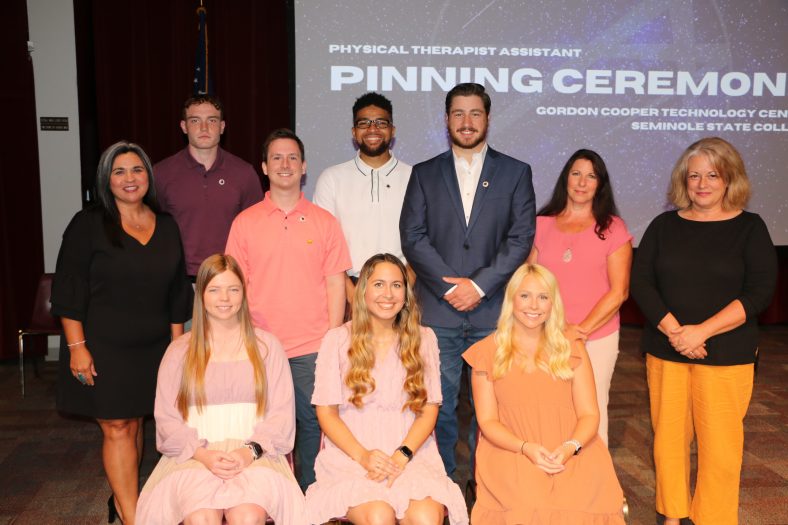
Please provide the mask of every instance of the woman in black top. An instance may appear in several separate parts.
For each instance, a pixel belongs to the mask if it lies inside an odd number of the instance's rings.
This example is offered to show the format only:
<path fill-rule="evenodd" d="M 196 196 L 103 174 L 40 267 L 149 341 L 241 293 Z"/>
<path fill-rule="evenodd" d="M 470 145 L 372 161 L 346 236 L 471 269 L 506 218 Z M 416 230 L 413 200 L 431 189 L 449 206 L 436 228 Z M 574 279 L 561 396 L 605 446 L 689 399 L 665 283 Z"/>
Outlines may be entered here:
<path fill-rule="evenodd" d="M 743 446 L 743 421 L 752 391 L 754 362 L 757 356 L 757 315 L 769 305 L 775 286 L 777 270 L 775 250 L 764 222 L 758 215 L 744 211 L 751 190 L 742 159 L 734 147 L 720 138 L 705 138 L 691 145 L 681 156 L 672 172 L 669 198 L 678 209 L 661 214 L 648 227 L 639 246 L 632 269 L 631 291 L 648 321 L 644 329 L 641 347 L 646 351 L 657 484 L 656 507 L 668 525 L 678 524 L 681 517 L 689 516 L 696 525 L 737 524 L 739 483 Z M 698 471 L 695 495 L 690 499 L 689 447 L 694 435 L 697 439 Z"/>
<path fill-rule="evenodd" d="M 138 145 L 122 141 L 111 146 L 102 154 L 97 171 L 98 204 L 77 213 L 65 231 L 58 259 L 52 294 L 52 311 L 62 319 L 64 337 L 61 343 L 57 405 L 59 410 L 96 419 L 104 436 L 102 454 L 105 471 L 114 495 L 109 501 L 110 522 L 114 520 L 116 501 L 125 524 L 133 524 L 138 491 L 138 470 L 142 441 L 142 417 L 152 413 L 159 362 L 171 338 L 183 334 L 183 324 L 190 316 L 192 289 L 186 275 L 179 231 L 171 216 L 158 213 L 150 160 Z"/>

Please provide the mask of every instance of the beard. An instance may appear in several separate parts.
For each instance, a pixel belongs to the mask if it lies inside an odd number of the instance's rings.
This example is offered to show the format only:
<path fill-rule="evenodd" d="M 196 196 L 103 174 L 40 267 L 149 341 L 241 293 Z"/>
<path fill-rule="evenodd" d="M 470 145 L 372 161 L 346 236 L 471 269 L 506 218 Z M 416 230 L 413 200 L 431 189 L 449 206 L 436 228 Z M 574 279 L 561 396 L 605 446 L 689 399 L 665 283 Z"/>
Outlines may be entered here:
<path fill-rule="evenodd" d="M 450 139 L 453 144 L 464 149 L 473 149 L 486 140 L 487 132 L 487 127 L 481 130 L 481 133 L 470 142 L 466 142 L 464 138 L 460 134 L 460 132 L 465 130 L 480 131 L 475 128 L 464 127 L 456 130 L 449 130 Z"/>
<path fill-rule="evenodd" d="M 390 145 L 390 141 L 382 140 L 381 143 L 374 148 L 370 147 L 362 141 L 357 143 L 360 151 L 365 155 L 369 157 L 376 157 L 382 155 L 388 151 Z"/>

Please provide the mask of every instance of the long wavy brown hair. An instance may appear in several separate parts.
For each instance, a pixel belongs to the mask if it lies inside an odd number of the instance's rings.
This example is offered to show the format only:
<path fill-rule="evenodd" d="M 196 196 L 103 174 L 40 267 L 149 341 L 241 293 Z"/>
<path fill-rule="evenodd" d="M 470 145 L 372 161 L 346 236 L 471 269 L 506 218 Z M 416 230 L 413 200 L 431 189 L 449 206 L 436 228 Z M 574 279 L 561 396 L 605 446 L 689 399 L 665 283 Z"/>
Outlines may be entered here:
<path fill-rule="evenodd" d="M 267 349 L 264 343 L 258 339 L 255 333 L 248 307 L 246 283 L 243 273 L 235 259 L 231 255 L 215 254 L 203 261 L 197 273 L 192 328 L 188 351 L 185 356 L 181 383 L 176 403 L 179 411 L 186 421 L 190 404 L 195 405 L 199 414 L 206 403 L 204 382 L 206 369 L 211 356 L 210 337 L 210 321 L 205 310 L 203 297 L 206 289 L 215 276 L 229 270 L 239 278 L 243 292 L 243 299 L 238 315 L 241 327 L 241 338 L 254 372 L 255 394 L 258 418 L 264 415 L 266 406 L 266 372 L 261 352 L 267 356 Z"/>
<path fill-rule="evenodd" d="M 352 304 L 351 343 L 348 352 L 350 368 L 344 380 L 353 393 L 348 400 L 358 408 L 363 407 L 363 397 L 375 390 L 375 382 L 371 375 L 371 371 L 375 364 L 370 314 L 365 301 L 365 296 L 369 279 L 377 265 L 383 263 L 393 264 L 400 270 L 405 291 L 404 306 L 394 319 L 394 328 L 399 337 L 399 357 L 406 371 L 406 376 L 403 387 L 409 398 L 403 406 L 403 411 L 408 409 L 420 415 L 427 400 L 427 395 L 424 379 L 424 363 L 420 353 L 421 340 L 420 325 L 420 311 L 411 285 L 408 281 L 405 266 L 396 256 L 387 253 L 374 255 L 366 261 L 361 270 Z"/>

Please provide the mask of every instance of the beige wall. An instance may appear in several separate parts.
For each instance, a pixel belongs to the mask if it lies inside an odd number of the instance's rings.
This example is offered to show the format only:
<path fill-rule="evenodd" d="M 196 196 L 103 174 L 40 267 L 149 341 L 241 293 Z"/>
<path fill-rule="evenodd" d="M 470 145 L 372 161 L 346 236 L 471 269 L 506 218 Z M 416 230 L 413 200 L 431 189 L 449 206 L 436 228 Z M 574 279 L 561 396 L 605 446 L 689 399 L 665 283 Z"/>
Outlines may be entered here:
<path fill-rule="evenodd" d="M 72 0 L 27 0 L 30 43 L 34 74 L 37 125 L 41 116 L 69 117 L 69 131 L 41 131 L 39 124 L 38 138 L 45 272 L 54 271 L 62 234 L 71 217 L 81 206 L 81 178 L 76 61 L 73 4 Z M 57 352 L 52 347 L 57 345 L 57 338 L 50 338 L 50 357 L 57 359 Z"/>

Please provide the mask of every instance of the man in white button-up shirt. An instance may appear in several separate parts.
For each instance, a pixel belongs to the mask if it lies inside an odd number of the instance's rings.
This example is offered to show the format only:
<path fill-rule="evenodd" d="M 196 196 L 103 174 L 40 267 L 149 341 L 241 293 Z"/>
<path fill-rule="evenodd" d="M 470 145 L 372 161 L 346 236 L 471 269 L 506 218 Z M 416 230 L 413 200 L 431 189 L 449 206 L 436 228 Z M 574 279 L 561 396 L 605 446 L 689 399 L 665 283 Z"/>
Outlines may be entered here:
<path fill-rule="evenodd" d="M 388 252 L 405 261 L 401 248 L 398 223 L 406 188 L 412 167 L 393 156 L 390 148 L 396 129 L 394 125 L 392 104 L 387 98 L 371 91 L 358 98 L 352 108 L 353 122 L 351 132 L 358 151 L 354 158 L 344 163 L 329 167 L 318 178 L 312 201 L 333 214 L 339 221 L 350 251 L 353 266 L 346 279 L 348 301 L 352 300 L 354 289 L 353 278 L 357 277 L 365 261 L 374 254 Z"/>

